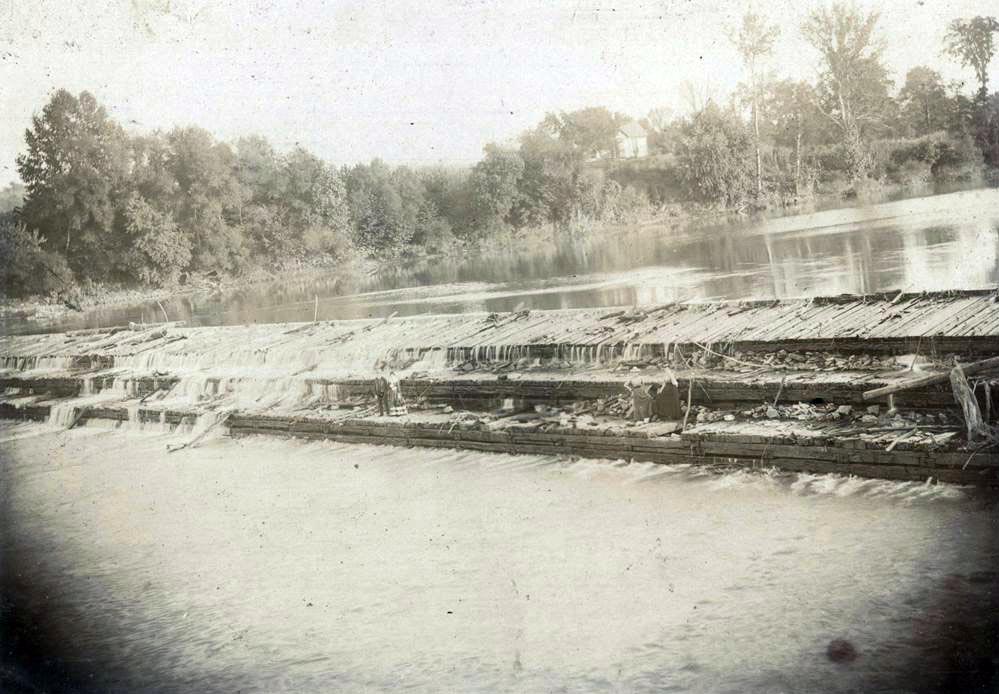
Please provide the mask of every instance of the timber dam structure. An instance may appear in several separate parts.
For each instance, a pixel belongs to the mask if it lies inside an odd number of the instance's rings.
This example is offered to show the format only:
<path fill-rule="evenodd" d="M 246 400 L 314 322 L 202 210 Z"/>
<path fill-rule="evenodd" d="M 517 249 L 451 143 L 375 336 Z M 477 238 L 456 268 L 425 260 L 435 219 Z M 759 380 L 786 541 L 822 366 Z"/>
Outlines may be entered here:
<path fill-rule="evenodd" d="M 219 327 L 188 327 L 174 322 L 0 338 L 0 417 L 10 420 L 36 420 L 67 428 L 86 425 L 123 426 L 177 432 L 175 447 L 196 446 L 210 430 L 234 436 L 268 435 L 400 446 L 421 446 L 728 467 L 737 466 L 999 487 L 999 290 L 831 297 L 802 300 L 670 304 L 657 307 L 463 314 Z M 393 407 L 380 407 L 387 388 Z"/>

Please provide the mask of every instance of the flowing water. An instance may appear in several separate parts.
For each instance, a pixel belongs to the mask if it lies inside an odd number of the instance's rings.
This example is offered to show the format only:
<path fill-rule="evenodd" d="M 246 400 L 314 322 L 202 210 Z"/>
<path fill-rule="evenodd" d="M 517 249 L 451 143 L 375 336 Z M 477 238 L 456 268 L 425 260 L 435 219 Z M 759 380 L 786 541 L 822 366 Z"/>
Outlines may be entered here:
<path fill-rule="evenodd" d="M 968 490 L 942 485 L 869 481 L 829 476 L 707 472 L 696 468 L 256 439 L 214 439 L 199 448 L 166 453 L 178 435 L 85 427 L 65 432 L 43 425 L 7 425 L 0 429 L 5 595 L 18 601 L 35 637 L 46 639 L 50 679 L 94 691 L 667 691 L 706 692 L 914 691 L 961 681 L 969 669 L 988 665 L 971 624 L 994 604 L 996 545 L 992 509 Z M 857 658 L 834 663 L 826 653 L 835 638 L 850 642 Z M 26 636 L 13 645 L 28 651 L 32 644 Z"/>
<path fill-rule="evenodd" d="M 781 475 L 640 464 L 218 437 L 212 427 L 227 407 L 280 407 L 337 396 L 313 391 L 298 374 L 308 367 L 353 368 L 379 351 L 363 343 L 358 354 L 261 353 L 250 337 L 209 355 L 148 351 L 120 364 L 138 371 L 167 369 L 183 377 L 162 399 L 206 412 L 192 427 L 172 432 L 165 422 L 128 422 L 114 431 L 92 421 L 73 430 L 78 407 L 135 396 L 132 373 L 99 392 L 89 382 L 81 399 L 55 406 L 49 424 L 0 424 L 0 638 L 5 650 L 0 690 L 31 677 L 49 691 L 606 691 L 636 692 L 967 691 L 993 674 L 999 594 L 994 501 L 969 490 L 942 485 L 869 481 L 826 475 Z M 160 320 L 163 311 L 197 325 L 312 319 L 318 295 L 320 319 L 414 313 L 656 303 L 676 299 L 739 298 L 989 286 L 999 282 L 999 192 L 993 189 L 687 230 L 651 228 L 453 262 L 431 262 L 354 283 L 307 281 L 92 314 L 48 328 Z M 65 360 L 47 358 L 19 366 L 41 373 L 65 368 Z M 203 432 L 211 433 L 199 446 L 167 452 Z"/>
<path fill-rule="evenodd" d="M 163 320 L 164 311 L 170 319 L 205 325 L 351 318 L 404 314 L 653 304 L 681 300 L 781 298 L 904 289 L 913 291 L 988 287 L 999 283 L 999 189 L 981 189 L 796 215 L 699 224 L 690 228 L 652 226 L 580 238 L 561 235 L 546 243 L 467 257 L 420 261 L 364 278 L 301 279 L 252 287 L 223 295 L 195 295 L 129 308 L 109 308 L 53 324 L 8 323 L 8 330 L 50 330 L 55 327 L 94 327 Z"/>

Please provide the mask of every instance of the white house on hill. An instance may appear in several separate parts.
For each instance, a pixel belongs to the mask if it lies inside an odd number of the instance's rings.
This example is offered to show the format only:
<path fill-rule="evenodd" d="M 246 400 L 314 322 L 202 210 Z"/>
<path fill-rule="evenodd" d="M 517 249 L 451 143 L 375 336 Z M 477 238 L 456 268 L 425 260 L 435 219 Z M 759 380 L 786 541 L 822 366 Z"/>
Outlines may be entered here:
<path fill-rule="evenodd" d="M 644 127 L 635 121 L 630 121 L 621 126 L 616 136 L 618 153 L 618 156 L 622 158 L 636 158 L 648 156 L 648 148 L 647 133 Z"/>

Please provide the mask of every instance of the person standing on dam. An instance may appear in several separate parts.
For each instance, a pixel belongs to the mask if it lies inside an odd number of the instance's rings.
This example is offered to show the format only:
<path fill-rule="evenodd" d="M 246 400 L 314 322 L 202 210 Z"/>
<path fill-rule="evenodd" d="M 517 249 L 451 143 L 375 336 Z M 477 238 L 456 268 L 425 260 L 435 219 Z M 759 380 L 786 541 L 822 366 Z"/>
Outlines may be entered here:
<path fill-rule="evenodd" d="M 390 408 L 389 401 L 389 382 L 383 374 L 378 374 L 374 380 L 374 392 L 377 402 L 379 416 L 383 416 L 387 414 Z"/>
<path fill-rule="evenodd" d="M 399 416 L 407 414 L 407 411 L 401 395 L 401 382 L 394 370 L 390 370 L 387 381 L 387 408 L 389 416 Z"/>

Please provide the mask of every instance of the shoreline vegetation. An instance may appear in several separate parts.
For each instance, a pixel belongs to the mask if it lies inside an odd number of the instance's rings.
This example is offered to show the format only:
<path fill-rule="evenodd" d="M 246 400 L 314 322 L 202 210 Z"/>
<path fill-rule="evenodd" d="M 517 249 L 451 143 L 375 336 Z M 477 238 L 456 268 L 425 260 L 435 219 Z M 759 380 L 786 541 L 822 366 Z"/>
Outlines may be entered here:
<path fill-rule="evenodd" d="M 54 322 L 73 314 L 102 308 L 131 307 L 167 301 L 178 297 L 198 295 L 222 295 L 269 283 L 329 279 L 332 272 L 335 280 L 375 275 L 398 266 L 400 262 L 449 258 L 466 255 L 515 250 L 528 252 L 554 244 L 568 236 L 580 240 L 596 240 L 608 236 L 625 236 L 663 230 L 676 233 L 720 220 L 745 221 L 756 215 L 776 212 L 778 216 L 791 216 L 821 210 L 849 207 L 859 204 L 876 204 L 900 197 L 914 197 L 939 194 L 933 183 L 921 180 L 904 183 L 868 185 L 860 195 L 825 194 L 813 196 L 796 204 L 752 212 L 692 205 L 675 205 L 654 215 L 627 223 L 605 223 L 581 219 L 571 226 L 559 227 L 553 225 L 509 230 L 502 236 L 479 241 L 473 246 L 461 245 L 433 252 L 415 249 L 382 260 L 356 254 L 340 262 L 329 260 L 271 271 L 256 267 L 234 276 L 207 274 L 189 276 L 185 284 L 176 283 L 162 286 L 124 286 L 90 282 L 77 286 L 68 303 L 61 292 L 18 298 L 0 297 L 0 321 Z M 995 186 L 980 178 L 957 183 L 955 191 Z M 164 323 L 174 319 L 162 308 Z"/>
<path fill-rule="evenodd" d="M 729 34 L 744 61 L 745 81 L 727 100 L 702 93 L 688 82 L 683 111 L 658 107 L 637 121 L 599 106 L 550 114 L 511 144 L 486 144 L 481 161 L 469 167 L 394 167 L 382 161 L 334 167 L 301 147 L 281 154 L 262 136 L 249 136 L 227 144 L 196 125 L 149 133 L 128 133 L 89 92 L 56 91 L 33 119 L 16 165 L 22 181 L 0 192 L 0 318 L 52 320 L 69 311 L 149 302 L 196 291 L 224 291 L 284 277 L 372 272 L 414 259 L 546 243 L 562 235 L 621 234 L 636 226 L 657 224 L 680 229 L 712 216 L 796 212 L 815 205 L 857 204 L 905 191 L 999 184 L 999 92 L 988 91 L 987 74 L 999 22 L 987 16 L 950 23 L 943 51 L 978 77 L 978 89 L 969 97 L 964 82 L 948 84 L 931 67 L 914 66 L 898 84 L 885 66 L 878 15 L 838 2 L 812 13 L 799 30 L 820 57 L 823 66 L 813 82 L 782 80 L 767 64 L 780 32 L 763 17 L 748 12 Z M 620 136 L 637 130 L 646 134 L 639 152 Z"/>

